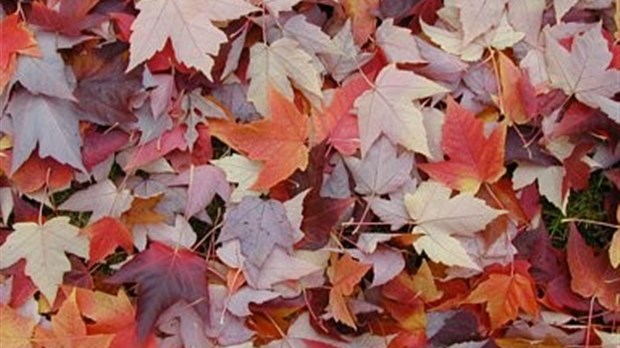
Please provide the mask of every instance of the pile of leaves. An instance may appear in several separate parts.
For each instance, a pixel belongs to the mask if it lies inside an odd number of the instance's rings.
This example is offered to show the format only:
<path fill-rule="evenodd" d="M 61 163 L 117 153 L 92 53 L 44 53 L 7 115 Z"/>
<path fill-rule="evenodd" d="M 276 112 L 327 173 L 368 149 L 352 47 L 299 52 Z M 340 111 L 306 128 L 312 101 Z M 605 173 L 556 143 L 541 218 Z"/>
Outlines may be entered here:
<path fill-rule="evenodd" d="M 57 0 L 3 1 L 0 13 L 0 213 L 0 339 L 3 347 L 441 347 L 611 346 L 619 342 L 620 296 L 620 168 L 620 45 L 618 0 Z M 572 198 L 587 190 L 593 175 L 605 182 L 595 217 L 570 216 Z M 551 215 L 563 235 L 559 247 L 547 230 Z M 594 225 L 598 230 L 595 244 L 588 232 Z"/>

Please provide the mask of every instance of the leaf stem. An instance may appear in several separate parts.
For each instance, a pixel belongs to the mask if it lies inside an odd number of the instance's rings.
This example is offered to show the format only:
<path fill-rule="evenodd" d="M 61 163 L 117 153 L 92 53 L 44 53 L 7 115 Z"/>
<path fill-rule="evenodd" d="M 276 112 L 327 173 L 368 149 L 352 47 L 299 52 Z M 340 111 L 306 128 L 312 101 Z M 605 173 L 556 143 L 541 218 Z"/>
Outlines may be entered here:
<path fill-rule="evenodd" d="M 617 229 L 620 228 L 620 225 L 616 225 L 604 222 L 594 220 L 575 218 L 566 218 L 561 220 L 562 223 L 576 222 L 581 223 L 585 223 L 590 224 Z"/>

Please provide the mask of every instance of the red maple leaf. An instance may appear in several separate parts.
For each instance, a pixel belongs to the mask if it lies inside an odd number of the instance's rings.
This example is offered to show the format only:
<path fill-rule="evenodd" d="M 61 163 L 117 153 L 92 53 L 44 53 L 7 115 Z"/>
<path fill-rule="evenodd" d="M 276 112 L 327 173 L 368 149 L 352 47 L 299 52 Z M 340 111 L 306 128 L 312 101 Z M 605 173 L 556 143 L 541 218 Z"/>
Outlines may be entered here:
<path fill-rule="evenodd" d="M 207 281 L 206 277 L 207 265 L 205 259 L 187 250 L 171 248 L 158 242 L 152 242 L 147 249 L 121 268 L 119 272 L 109 278 L 106 282 L 118 284 L 129 282 L 138 283 L 138 310 L 137 314 L 138 326 L 138 337 L 141 342 L 147 338 L 149 333 L 153 328 L 159 315 L 177 301 L 182 300 L 193 304 L 198 314 L 207 322 L 209 313 Z"/>
<path fill-rule="evenodd" d="M 482 183 L 494 183 L 505 173 L 504 160 L 506 132 L 506 127 L 502 125 L 496 128 L 487 139 L 484 135 L 484 122 L 476 118 L 474 114 L 458 104 L 452 99 L 448 97 L 447 104 L 446 119 L 443 127 L 442 142 L 442 149 L 449 159 L 445 161 L 434 163 L 419 164 L 418 167 L 428 174 L 431 178 L 442 182 L 454 189 L 461 191 L 469 191 L 476 192 Z"/>

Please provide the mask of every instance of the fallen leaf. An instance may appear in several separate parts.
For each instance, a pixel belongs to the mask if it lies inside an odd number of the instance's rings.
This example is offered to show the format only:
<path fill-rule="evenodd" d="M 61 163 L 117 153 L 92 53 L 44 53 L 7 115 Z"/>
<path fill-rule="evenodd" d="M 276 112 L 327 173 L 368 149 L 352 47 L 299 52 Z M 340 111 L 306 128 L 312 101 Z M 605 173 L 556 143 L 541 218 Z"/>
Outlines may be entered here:
<path fill-rule="evenodd" d="M 93 264 L 101 261 L 114 252 L 117 247 L 122 247 L 128 253 L 132 253 L 133 249 L 133 237 L 130 231 L 117 219 L 110 217 L 103 217 L 81 230 L 81 233 L 89 237 L 90 241 L 89 262 Z"/>
<path fill-rule="evenodd" d="M 620 78 L 620 72 L 616 69 L 607 69 L 612 59 L 612 54 L 608 48 L 607 42 L 601 33 L 601 22 L 575 37 L 570 50 L 566 49 L 554 38 L 550 35 L 549 31 L 545 31 L 545 60 L 548 66 L 548 71 L 552 86 L 562 89 L 569 96 L 574 96 L 583 103 L 593 108 L 599 108 L 611 119 L 620 124 L 620 103 L 612 99 L 617 90 L 617 82 Z"/>
<path fill-rule="evenodd" d="M 284 207 L 280 202 L 273 200 L 263 200 L 259 198 L 246 196 L 237 206 L 229 208 L 224 219 L 222 230 L 217 242 L 224 242 L 235 239 L 241 243 L 241 252 L 250 262 L 259 267 L 265 262 L 273 248 L 277 245 L 290 252 L 295 241 L 293 227 L 289 221 Z"/>
<path fill-rule="evenodd" d="M 468 193 L 461 193 L 451 198 L 451 189 L 438 182 L 429 181 L 421 183 L 414 193 L 405 195 L 405 205 L 409 214 L 414 220 L 416 225 L 412 231 L 413 235 L 422 235 L 414 241 L 414 246 L 419 253 L 425 252 L 431 260 L 444 263 L 449 266 L 460 266 L 473 269 L 479 269 L 478 265 L 471 259 L 463 245 L 451 235 L 453 234 L 470 235 L 483 229 L 486 225 L 504 212 L 487 206 L 484 201 L 474 197 Z"/>
<path fill-rule="evenodd" d="M 211 78 L 211 72 L 214 62 L 211 55 L 217 55 L 221 44 L 227 42 L 227 37 L 222 31 L 212 24 L 213 21 L 223 21 L 232 20 L 258 10 L 259 9 L 242 0 L 213 1 L 179 0 L 155 0 L 138 3 L 136 7 L 140 12 L 131 26 L 132 34 L 130 38 L 130 62 L 126 70 L 130 71 L 162 49 L 169 39 L 179 61 L 189 67 L 193 67 L 201 71 L 207 78 Z"/>
<path fill-rule="evenodd" d="M 421 56 L 414 37 L 408 29 L 394 25 L 394 20 L 391 18 L 382 22 L 381 26 L 377 29 L 375 35 L 377 44 L 383 51 L 391 63 L 424 63 L 425 61 Z"/>
<path fill-rule="evenodd" d="M 376 25 L 376 19 L 374 14 L 378 9 L 380 1 L 378 0 L 346 0 L 342 2 L 346 13 L 351 19 L 353 36 L 357 45 L 362 46 L 368 39 L 371 34 L 375 31 Z"/>
<path fill-rule="evenodd" d="M 288 20 L 283 27 L 283 31 L 284 37 L 289 37 L 294 39 L 302 45 L 306 51 L 314 53 L 323 53 L 340 54 L 338 47 L 333 42 L 329 35 L 322 31 L 320 27 L 308 21 L 306 16 L 300 14 L 293 17 Z"/>
<path fill-rule="evenodd" d="M 48 157 L 41 159 L 35 151 L 10 177 L 11 182 L 23 193 L 32 193 L 44 187 L 53 190 L 68 188 L 74 176 L 74 171 L 72 167 L 61 164 L 52 158 Z M 12 151 L 6 151 L 0 158 L 0 170 L 6 173 L 10 173 L 12 160 Z"/>
<path fill-rule="evenodd" d="M 136 225 L 149 224 L 157 224 L 163 222 L 165 218 L 163 215 L 155 211 L 155 209 L 162 199 L 164 195 L 157 195 L 152 197 L 146 198 L 135 197 L 131 203 L 130 207 L 121 217 L 121 221 L 131 229 Z"/>
<path fill-rule="evenodd" d="M 41 55 L 37 56 L 22 55 L 17 62 L 17 69 L 13 78 L 14 80 L 18 81 L 33 94 L 44 94 L 52 97 L 56 97 L 75 101 L 76 100 L 73 94 L 73 87 L 71 84 L 73 77 L 70 71 L 67 70 L 64 62 L 57 50 L 57 42 L 58 38 L 56 34 L 43 31 L 36 31 L 36 39 Z"/>
<path fill-rule="evenodd" d="M 72 63 L 73 70 L 77 79 L 77 85 L 74 92 L 75 98 L 80 101 L 78 105 L 90 121 L 99 124 L 112 125 L 136 121 L 132 108 L 132 99 L 143 89 L 142 80 L 142 71 L 137 69 L 126 74 L 127 58 L 120 50 L 125 46 L 114 46 L 108 45 L 99 50 L 91 50 L 77 57 Z"/>
<path fill-rule="evenodd" d="M 50 8 L 44 3 L 33 3 L 28 19 L 31 23 L 46 29 L 51 32 L 59 32 L 66 35 L 75 37 L 80 35 L 81 31 L 98 25 L 105 20 L 104 16 L 94 13 L 90 13 L 101 0 L 62 0 L 55 3 L 56 7 L 49 4 Z"/>
<path fill-rule="evenodd" d="M 129 190 L 125 189 L 119 190 L 111 180 L 108 179 L 90 186 L 86 189 L 76 192 L 60 205 L 59 209 L 64 210 L 85 212 L 92 211 L 89 221 L 96 221 L 107 216 L 114 218 L 118 218 L 126 211 L 130 209 L 133 198 Z"/>
<path fill-rule="evenodd" d="M 460 20 L 462 24 L 462 29 L 464 33 L 462 46 L 466 46 L 476 38 L 490 29 L 495 25 L 498 18 L 500 18 L 504 10 L 507 0 L 472 0 L 456 0 L 456 6 L 460 11 Z"/>
<path fill-rule="evenodd" d="M 322 271 L 324 266 L 313 263 L 296 256 L 295 254 L 291 255 L 283 248 L 275 246 L 270 253 L 262 265 L 258 266 L 252 263 L 246 263 L 244 267 L 244 273 L 249 284 L 258 289 L 271 289 L 274 285 L 283 283 L 290 284 L 294 281 L 302 278 L 316 272 Z"/>
<path fill-rule="evenodd" d="M 0 32 L 2 32 L 3 43 L 0 47 L 0 95 L 4 90 L 10 81 L 17 68 L 17 54 L 29 56 L 41 56 L 32 32 L 24 24 L 20 22 L 18 13 L 13 14 L 5 17 L 0 22 Z"/>
<path fill-rule="evenodd" d="M 347 305 L 346 298 L 352 294 L 357 285 L 372 266 L 358 262 L 352 259 L 349 254 L 346 254 L 335 261 L 327 271 L 328 276 L 332 286 L 329 293 L 329 307 L 334 319 L 355 329 L 356 328 L 355 319 Z"/>
<path fill-rule="evenodd" d="M 26 160 L 38 144 L 38 155 L 43 158 L 50 156 L 63 164 L 67 164 L 86 173 L 82 160 L 80 150 L 82 142 L 78 126 L 79 119 L 84 118 L 74 104 L 66 100 L 53 98 L 41 95 L 36 96 L 22 90 L 13 96 L 6 111 L 12 116 L 14 131 L 21 136 L 15 138 L 11 171 L 15 172 Z M 32 127 L 34 123 L 38 127 Z"/>
<path fill-rule="evenodd" d="M 294 104 L 290 102 L 275 89 L 269 89 L 269 95 L 271 110 L 271 119 L 266 119 L 246 124 L 239 125 L 230 121 L 212 120 L 209 124 L 212 134 L 239 151 L 247 153 L 250 159 L 260 161 L 264 164 L 257 180 L 250 189 L 257 190 L 266 190 L 288 177 L 297 169 L 304 170 L 308 162 L 308 149 L 305 144 L 308 132 L 307 118 L 301 114 Z"/>
<path fill-rule="evenodd" d="M 321 110 L 313 109 L 311 118 L 314 128 L 314 143 L 321 143 L 326 139 L 342 154 L 352 156 L 359 147 L 359 133 L 357 125 L 357 118 L 354 116 L 353 109 L 354 102 L 360 95 L 371 87 L 368 83 L 367 78 L 359 73 L 345 80 L 341 86 L 333 91 L 329 104 L 324 106 Z"/>
<path fill-rule="evenodd" d="M 484 122 L 477 119 L 474 114 L 458 104 L 453 99 L 448 98 L 445 122 L 443 127 L 442 148 L 449 160 L 437 163 L 425 163 L 417 165 L 433 179 L 443 182 L 452 188 L 460 191 L 477 192 L 482 183 L 494 183 L 505 173 L 504 160 L 504 147 L 506 136 L 506 127 L 500 124 L 488 137 L 484 137 Z"/>
<path fill-rule="evenodd" d="M 464 303 L 486 303 L 486 310 L 490 316 L 491 326 L 492 330 L 498 329 L 508 322 L 517 318 L 520 309 L 535 317 L 538 316 L 539 310 L 534 283 L 527 271 L 529 264 L 525 267 L 514 266 L 515 271 L 507 274 L 499 273 L 492 273 L 488 274 L 488 278 L 479 284 L 469 295 Z"/>
<path fill-rule="evenodd" d="M 78 306 L 76 300 L 76 293 L 74 290 L 63 303 L 57 313 L 51 321 L 51 330 L 47 331 L 39 328 L 36 332 L 34 341 L 45 341 L 45 347 L 56 348 L 72 347 L 79 348 L 108 348 L 114 336 L 110 334 L 100 334 L 90 335 L 88 334 Z"/>
<path fill-rule="evenodd" d="M 213 199 L 216 193 L 226 202 L 230 196 L 230 188 L 226 180 L 224 172 L 220 169 L 214 166 L 208 165 L 195 166 L 191 165 L 189 169 L 181 173 L 174 179 L 170 182 L 170 186 L 187 185 L 187 190 L 188 194 L 184 216 L 188 219 L 207 207 L 207 206 Z"/>
<path fill-rule="evenodd" d="M 526 163 L 520 163 L 514 172 L 512 178 L 514 189 L 518 190 L 537 181 L 539 192 L 565 214 L 568 202 L 569 193 L 563 185 L 564 178 L 566 174 L 565 169 L 561 166 L 543 166 Z"/>
<path fill-rule="evenodd" d="M 385 137 L 381 136 L 370 148 L 366 154 L 361 160 L 355 157 L 344 157 L 345 162 L 351 171 L 356 184 L 355 191 L 361 194 L 373 197 L 391 193 L 402 187 L 410 176 L 413 166 L 413 157 L 411 153 L 405 152 L 399 155 L 395 146 Z"/>
<path fill-rule="evenodd" d="M 445 88 L 427 79 L 412 72 L 399 69 L 393 64 L 383 68 L 376 79 L 374 88 L 365 92 L 357 98 L 354 104 L 357 110 L 361 144 L 362 157 L 365 157 L 373 142 L 383 133 L 393 142 L 402 145 L 409 150 L 429 155 L 428 144 L 420 110 L 413 103 L 413 99 L 419 99 L 446 92 Z"/>
<path fill-rule="evenodd" d="M 250 82 L 247 93 L 248 100 L 252 102 L 259 113 L 263 115 L 273 115 L 278 112 L 279 105 L 275 105 L 273 94 L 279 94 L 284 101 L 292 102 L 294 95 L 290 80 L 311 100 L 322 99 L 321 82 L 318 72 L 311 63 L 312 57 L 301 48 L 297 42 L 287 37 L 284 37 L 268 45 L 259 42 L 250 48 L 250 60 L 248 71 Z M 273 90 L 278 91 L 272 94 Z"/>
<path fill-rule="evenodd" d="M 209 303 L 206 274 L 207 266 L 205 259 L 185 249 L 173 249 L 163 244 L 153 241 L 148 248 L 122 267 L 116 274 L 106 280 L 108 283 L 119 284 L 129 282 L 139 283 L 138 292 L 138 339 L 143 342 L 154 328 L 157 319 L 162 313 L 176 302 L 182 300 L 192 303 L 197 312 L 204 321 L 208 323 Z"/>
<path fill-rule="evenodd" d="M 167 131 L 166 131 L 158 138 L 150 140 L 146 144 L 133 148 L 129 159 L 124 167 L 125 170 L 132 170 L 148 164 L 162 157 L 175 150 L 185 150 L 188 146 L 184 136 L 186 130 L 185 126 L 181 125 Z M 162 117 L 161 119 L 166 119 Z"/>
<path fill-rule="evenodd" d="M 503 110 L 504 115 L 506 116 L 510 123 L 523 124 L 527 123 L 530 119 L 536 115 L 536 109 L 531 107 L 531 100 L 535 100 L 536 97 L 534 88 L 530 83 L 526 73 L 523 73 L 520 68 L 515 65 L 505 54 L 498 52 L 498 67 L 500 78 L 501 87 L 500 104 Z"/>
<path fill-rule="evenodd" d="M 244 196 L 258 196 L 260 192 L 251 190 L 250 187 L 252 187 L 256 181 L 263 166 L 257 161 L 253 161 L 243 156 L 237 154 L 233 154 L 230 156 L 222 157 L 216 160 L 211 160 L 211 163 L 220 168 L 225 172 L 227 181 L 238 184 L 237 186 L 232 192 L 229 199 L 233 202 L 240 202 Z"/>
<path fill-rule="evenodd" d="M 586 298 L 594 297 L 604 307 L 612 311 L 617 310 L 620 306 L 617 300 L 618 295 L 620 292 L 620 282 L 616 280 L 620 278 L 620 270 L 613 268 L 609 262 L 608 255 L 602 254 L 596 256 L 593 250 L 587 245 L 574 224 L 572 222 L 569 226 L 569 233 L 567 247 L 567 261 L 571 276 L 571 289 L 576 293 Z"/>
<path fill-rule="evenodd" d="M 37 287 L 50 303 L 54 301 L 59 286 L 63 281 L 63 274 L 71 269 L 70 263 L 64 252 L 68 252 L 87 259 L 89 252 L 88 238 L 79 234 L 79 229 L 69 223 L 69 217 L 60 216 L 49 220 L 42 225 L 30 222 L 13 224 L 14 232 L 10 234 L 5 243 L 0 246 L 0 269 L 8 267 L 24 258 L 26 262 L 25 272 L 32 280 Z"/>
<path fill-rule="evenodd" d="M 0 325 L 0 338 L 3 343 L 7 345 L 5 348 L 32 348 L 32 338 L 36 324 L 34 321 L 22 316 L 15 310 L 7 305 L 0 304 L 0 321 L 3 325 Z"/>

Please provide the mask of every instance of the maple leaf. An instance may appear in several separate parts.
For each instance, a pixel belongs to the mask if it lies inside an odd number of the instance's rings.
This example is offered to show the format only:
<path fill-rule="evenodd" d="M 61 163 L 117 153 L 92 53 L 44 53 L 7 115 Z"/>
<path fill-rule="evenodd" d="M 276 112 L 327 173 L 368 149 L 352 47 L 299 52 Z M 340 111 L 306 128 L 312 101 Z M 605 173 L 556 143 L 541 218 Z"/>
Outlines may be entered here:
<path fill-rule="evenodd" d="M 504 146 L 506 135 L 506 127 L 502 124 L 494 130 L 488 138 L 484 136 L 484 122 L 475 118 L 474 114 L 458 104 L 452 99 L 448 97 L 446 115 L 442 137 L 442 149 L 449 159 L 443 162 L 418 164 L 418 167 L 434 179 L 442 182 L 454 189 L 461 191 L 477 192 L 482 183 L 494 183 L 505 173 L 504 160 Z"/>
<path fill-rule="evenodd" d="M 82 116 L 74 104 L 66 100 L 53 98 L 41 95 L 35 96 L 25 91 L 20 91 L 14 95 L 9 103 L 7 110 L 12 117 L 14 134 L 20 134 L 14 138 L 15 142 L 13 150 L 13 160 L 11 168 L 12 172 L 16 171 L 30 155 L 37 145 L 39 156 L 43 158 L 50 156 L 62 164 L 67 164 L 86 173 L 82 160 L 80 150 L 82 142 L 78 126 L 78 121 Z"/>
<path fill-rule="evenodd" d="M 258 289 L 270 289 L 277 284 L 290 284 L 294 281 L 319 271 L 323 270 L 323 265 L 319 265 L 299 257 L 296 257 L 295 252 L 292 256 L 282 248 L 275 246 L 266 259 L 264 263 L 258 266 L 252 263 L 245 263 L 243 268 L 245 277 L 250 285 Z M 286 268 L 281 266 L 286 264 Z"/>
<path fill-rule="evenodd" d="M 189 67 L 193 67 L 201 71 L 206 77 L 211 78 L 211 72 L 214 62 L 210 55 L 217 55 L 221 44 L 227 41 L 226 35 L 211 23 L 214 21 L 223 21 L 232 20 L 258 10 L 259 9 L 242 0 L 209 0 L 205 1 L 189 0 L 153 0 L 140 2 L 136 6 L 140 12 L 131 26 L 132 34 L 130 40 L 130 61 L 127 70 L 132 70 L 139 64 L 148 59 L 155 53 L 163 49 L 169 38 L 178 60 Z"/>
<path fill-rule="evenodd" d="M 529 264 L 523 261 L 518 261 L 514 266 L 514 271 L 507 274 L 501 273 L 492 273 L 488 274 L 488 278 L 479 284 L 473 292 L 465 299 L 465 303 L 487 303 L 486 310 L 489 314 L 491 323 L 491 329 L 495 330 L 508 322 L 517 318 L 520 309 L 533 316 L 538 316 L 539 308 L 537 303 L 536 290 L 533 279 L 529 276 L 528 272 Z"/>
<path fill-rule="evenodd" d="M 121 216 L 121 221 L 131 229 L 136 225 L 145 224 L 156 224 L 164 222 L 165 219 L 163 215 L 155 211 L 155 209 L 162 199 L 164 195 L 156 195 L 152 197 L 146 198 L 135 197 L 131 203 L 131 207 Z"/>
<path fill-rule="evenodd" d="M 361 144 L 362 157 L 365 157 L 372 144 L 382 133 L 395 143 L 402 145 L 407 149 L 429 155 L 428 143 L 421 113 L 413 103 L 413 99 L 425 98 L 437 94 L 447 92 L 445 88 L 431 81 L 412 72 L 398 69 L 392 64 L 382 69 L 377 78 L 373 89 L 365 92 L 354 102 L 357 110 Z"/>
<path fill-rule="evenodd" d="M 372 54 L 370 53 L 361 51 L 358 45 L 355 44 L 351 24 L 351 20 L 347 20 L 338 33 L 332 38 L 332 42 L 335 44 L 339 51 L 339 54 L 320 54 L 321 59 L 324 63 L 325 67 L 335 80 L 340 82 L 349 76 L 355 70 L 372 58 Z"/>
<path fill-rule="evenodd" d="M 576 36 L 573 41 L 571 50 L 567 51 L 557 40 L 550 35 L 549 31 L 545 31 L 545 60 L 548 66 L 548 74 L 553 86 L 561 89 L 569 96 L 574 96 L 583 103 L 594 108 L 599 108 L 617 123 L 620 123 L 620 103 L 612 99 L 618 89 L 618 82 L 620 78 L 620 71 L 616 69 L 607 69 L 612 59 L 612 54 L 609 50 L 607 42 L 601 33 L 601 22 L 583 33 Z"/>
<path fill-rule="evenodd" d="M 335 261 L 327 271 L 328 276 L 332 285 L 329 294 L 329 307 L 335 319 L 353 328 L 356 328 L 355 320 L 346 303 L 346 297 L 352 294 L 356 285 L 360 282 L 362 278 L 370 269 L 372 265 L 365 264 L 355 261 L 348 253 Z"/>
<path fill-rule="evenodd" d="M 320 143 L 327 138 L 329 142 L 341 153 L 345 155 L 353 155 L 359 146 L 359 132 L 357 126 L 357 119 L 352 112 L 353 110 L 354 101 L 364 92 L 371 87 L 368 82 L 365 76 L 361 74 L 357 74 L 352 76 L 343 82 L 342 86 L 334 90 L 329 103 L 320 110 L 313 108 L 311 120 L 314 127 L 314 143 Z"/>
<path fill-rule="evenodd" d="M 382 23 L 376 32 L 376 43 L 383 51 L 391 63 L 424 63 L 425 61 L 421 56 L 417 46 L 416 40 L 409 30 L 395 25 L 394 24 L 394 19 L 390 18 L 382 22 Z"/>
<path fill-rule="evenodd" d="M 462 24 L 462 29 L 464 33 L 462 46 L 465 46 L 473 41 L 477 37 L 486 32 L 495 25 L 498 18 L 500 18 L 504 10 L 507 0 L 456 0 L 456 7 L 460 9 L 460 20 Z"/>
<path fill-rule="evenodd" d="M 127 189 L 119 190 L 111 180 L 107 179 L 75 193 L 59 206 L 59 209 L 73 211 L 92 211 L 92 214 L 88 220 L 96 221 L 106 216 L 109 216 L 114 218 L 119 217 L 126 211 L 130 209 L 133 197 Z"/>
<path fill-rule="evenodd" d="M 70 82 L 74 78 L 70 71 L 68 70 L 61 56 L 57 50 L 58 35 L 42 31 L 36 31 L 36 40 L 42 56 L 33 56 L 25 55 L 21 56 L 17 63 L 17 68 L 13 80 L 18 81 L 33 94 L 37 94 L 41 93 L 52 97 L 56 97 L 75 101 L 76 100 L 73 94 L 73 87 Z"/>
<path fill-rule="evenodd" d="M 205 259 L 185 249 L 173 249 L 163 244 L 153 241 L 148 248 L 122 267 L 119 272 L 107 279 L 107 282 L 117 284 L 129 282 L 138 282 L 138 337 L 140 341 L 144 341 L 153 328 L 159 315 L 180 299 L 192 304 L 202 319 L 207 323 L 209 319 L 209 306 L 206 274 L 207 266 Z"/>
<path fill-rule="evenodd" d="M 376 141 L 361 160 L 354 157 L 344 157 L 346 165 L 350 168 L 356 183 L 355 191 L 361 194 L 367 195 L 378 196 L 393 192 L 405 184 L 410 175 L 413 165 L 413 157 L 411 153 L 403 153 L 398 156 L 396 147 L 385 137 L 382 136 Z"/>
<path fill-rule="evenodd" d="M 113 339 L 113 335 L 109 334 L 102 334 L 88 335 L 86 326 L 82 318 L 76 299 L 76 293 L 74 290 L 63 303 L 58 312 L 53 318 L 51 322 L 51 331 L 38 328 L 35 335 L 34 341 L 40 340 L 45 342 L 45 347 L 56 348 L 70 347 L 81 348 L 108 348 Z"/>
<path fill-rule="evenodd" d="M 187 149 L 188 145 L 184 137 L 186 130 L 185 125 L 179 125 L 171 130 L 164 132 L 158 139 L 151 139 L 145 144 L 132 149 L 131 155 L 124 167 L 125 170 L 130 170 L 135 169 L 161 158 L 174 150 L 183 150 Z M 165 120 L 166 118 L 160 118 Z"/>
<path fill-rule="evenodd" d="M 498 66 L 499 70 L 501 87 L 500 104 L 505 115 L 511 123 L 522 124 L 527 123 L 535 114 L 537 110 L 535 110 L 536 105 L 532 106 L 530 102 L 536 98 L 535 92 L 533 87 L 529 82 L 527 74 L 522 73 L 520 69 L 503 53 L 499 51 L 498 56 Z"/>
<path fill-rule="evenodd" d="M 26 262 L 25 272 L 51 304 L 55 300 L 58 287 L 63 282 L 63 274 L 71 269 L 71 265 L 65 254 L 67 252 L 86 258 L 89 252 L 88 239 L 84 236 L 79 235 L 79 229 L 69 223 L 70 218 L 62 216 L 48 220 L 43 226 L 30 222 L 13 224 L 14 232 L 10 234 L 6 241 L 0 248 L 0 269 L 8 267 L 24 258 Z"/>
<path fill-rule="evenodd" d="M 618 293 L 620 293 L 620 284 L 617 280 L 620 276 L 620 270 L 613 268 L 609 261 L 608 256 L 604 253 L 596 256 L 593 250 L 587 245 L 574 224 L 572 222 L 569 227 L 569 234 L 567 246 L 567 261 L 571 276 L 571 289 L 576 293 L 586 298 L 595 297 L 603 307 L 613 311 L 620 307 L 617 300 Z"/>
<path fill-rule="evenodd" d="M 283 28 L 283 33 L 285 37 L 289 37 L 300 43 L 306 51 L 316 53 L 340 54 L 339 50 L 330 37 L 326 33 L 322 31 L 320 27 L 307 21 L 306 15 L 299 14 L 289 19 L 285 24 Z"/>
<path fill-rule="evenodd" d="M 121 50 L 123 45 L 106 45 L 104 49 L 90 50 L 74 59 L 72 63 L 72 67 L 78 81 L 74 94 L 80 102 L 78 105 L 90 121 L 99 124 L 113 125 L 117 123 L 128 123 L 136 119 L 131 110 L 132 104 L 132 99 L 142 88 L 142 70 L 136 69 L 127 74 L 124 73 L 127 63 L 126 55 Z"/>
<path fill-rule="evenodd" d="M 415 240 L 414 246 L 418 252 L 425 252 L 434 261 L 441 262 L 449 266 L 457 265 L 468 268 L 479 269 L 478 265 L 471 259 L 463 245 L 450 235 L 454 234 L 469 235 L 481 230 L 489 223 L 504 212 L 487 206 L 483 200 L 479 199 L 468 193 L 461 193 L 451 198 L 451 189 L 438 182 L 429 181 L 421 183 L 414 193 L 405 195 L 405 205 L 409 214 L 415 221 L 416 225 L 413 230 L 413 234 L 422 234 L 419 238 Z"/>
<path fill-rule="evenodd" d="M 297 42 L 289 38 L 284 37 L 268 45 L 261 43 L 254 44 L 250 50 L 250 62 L 248 68 L 248 73 L 251 80 L 247 92 L 248 100 L 252 102 L 259 113 L 263 115 L 271 115 L 276 112 L 273 108 L 279 108 L 275 104 L 270 92 L 273 88 L 288 101 L 293 101 L 294 93 L 288 78 L 295 83 L 296 87 L 300 88 L 310 100 L 322 99 L 321 82 L 318 73 L 311 63 L 312 57 L 302 49 Z"/>
<path fill-rule="evenodd" d="M 35 56 L 39 56 L 40 53 L 32 33 L 24 24 L 20 22 L 18 12 L 14 14 L 7 16 L 0 21 L 0 32 L 2 32 L 2 39 L 3 43 L 0 47 L 0 93 L 1 95 L 10 81 L 17 67 L 17 54 Z"/>
<path fill-rule="evenodd" d="M 56 31 L 69 36 L 79 36 L 82 30 L 88 29 L 96 26 L 105 20 L 105 16 L 98 14 L 90 13 L 100 0 L 62 0 L 54 4 L 58 5 L 56 9 L 49 8 L 44 3 L 33 3 L 31 11 L 29 15 L 29 21 L 32 23 L 42 27 L 49 31 Z"/>
<path fill-rule="evenodd" d="M 344 0 L 342 3 L 347 14 L 351 18 L 352 24 L 352 30 L 355 41 L 356 44 L 362 46 L 368 39 L 371 34 L 375 31 L 376 25 L 376 19 L 373 13 L 378 9 L 380 1 L 378 0 Z"/>
<path fill-rule="evenodd" d="M 260 267 L 265 261 L 273 248 L 277 245 L 290 252 L 295 241 L 293 227 L 289 221 L 284 207 L 280 202 L 273 200 L 263 200 L 259 198 L 246 196 L 238 205 L 230 208 L 226 213 L 222 230 L 217 242 L 224 242 L 238 238 L 241 245 L 241 251 L 246 258 L 255 265 Z"/>
<path fill-rule="evenodd" d="M 510 24 L 507 16 L 505 13 L 495 19 L 491 20 L 486 19 L 479 22 L 486 26 L 490 23 L 494 27 L 486 31 L 481 35 L 476 37 L 473 41 L 466 42 L 462 28 L 459 28 L 458 22 L 455 26 L 462 30 L 453 31 L 449 31 L 441 27 L 431 26 L 421 20 L 421 27 L 424 33 L 434 42 L 439 45 L 444 51 L 458 56 L 465 61 L 475 61 L 480 59 L 487 47 L 491 47 L 499 50 L 503 50 L 512 46 L 524 38 L 524 33 L 516 32 Z M 461 11 L 460 7 L 448 6 L 443 13 L 456 13 L 453 11 Z M 448 18 L 444 18 L 448 26 L 460 19 L 447 15 Z M 466 1 L 461 1 L 461 6 L 476 11 L 476 8 L 468 6 Z M 492 5 L 497 2 L 484 0 L 475 0 L 479 5 L 481 1 Z M 470 17 L 472 12 L 467 11 Z"/>
<path fill-rule="evenodd" d="M 83 288 L 75 288 L 64 286 L 63 289 L 68 298 L 74 290 L 75 291 L 76 299 L 81 315 L 89 320 L 86 326 L 88 334 L 92 335 L 103 334 L 113 334 L 113 339 L 109 347 L 120 347 L 129 346 L 136 347 L 140 346 L 137 341 L 136 332 L 135 307 L 122 289 L 115 295 Z M 154 335 L 151 335 L 142 347 L 147 348 L 152 348 L 156 347 Z"/>
<path fill-rule="evenodd" d="M 12 184 L 24 193 L 31 193 L 36 191 L 45 186 L 51 190 L 68 188 L 74 176 L 74 170 L 70 166 L 61 164 L 52 158 L 48 157 L 41 159 L 37 153 L 32 153 L 30 157 L 10 177 Z M 12 158 L 12 151 L 6 151 L 0 158 L 0 169 L 6 173 L 10 173 Z"/>
<path fill-rule="evenodd" d="M 10 348 L 28 348 L 32 347 L 32 338 L 36 324 L 34 321 L 22 316 L 15 310 L 7 305 L 0 304 L 0 324 L 0 340 Z"/>
<path fill-rule="evenodd" d="M 518 190 L 536 181 L 538 182 L 538 191 L 565 214 L 568 203 L 568 199 L 570 191 L 563 185 L 563 181 L 566 174 L 564 167 L 555 165 L 541 166 L 528 163 L 520 163 L 514 172 L 512 178 L 514 189 Z"/>
<path fill-rule="evenodd" d="M 230 187 L 225 178 L 225 173 L 217 167 L 209 165 L 195 166 L 192 165 L 188 170 L 181 173 L 174 179 L 170 182 L 170 186 L 184 185 L 188 186 L 187 191 L 188 195 L 184 215 L 188 219 L 204 209 L 213 199 L 216 193 L 226 202 L 230 196 Z"/>
<path fill-rule="evenodd" d="M 248 154 L 251 159 L 261 161 L 264 165 L 256 181 L 250 189 L 257 190 L 266 190 L 288 177 L 297 169 L 304 170 L 308 162 L 308 149 L 305 144 L 308 133 L 307 118 L 300 113 L 298 109 L 275 89 L 269 89 L 269 95 L 272 118 L 241 125 L 229 121 L 213 120 L 209 123 L 212 134 L 225 142 L 235 149 Z"/>
<path fill-rule="evenodd" d="M 232 192 L 229 199 L 233 202 L 239 202 L 245 195 L 257 196 L 261 193 L 250 189 L 250 188 L 256 181 L 261 170 L 262 166 L 259 161 L 253 161 L 243 156 L 236 154 L 226 157 L 222 157 L 216 160 L 211 160 L 211 163 L 220 168 L 226 173 L 226 179 L 230 182 L 238 184 L 236 188 Z"/>
<path fill-rule="evenodd" d="M 105 259 L 108 255 L 112 254 L 117 247 L 122 247 L 128 253 L 133 252 L 133 237 L 130 231 L 117 219 L 109 217 L 105 217 L 82 229 L 81 233 L 89 236 L 90 240 L 89 262 L 93 264 Z"/>

